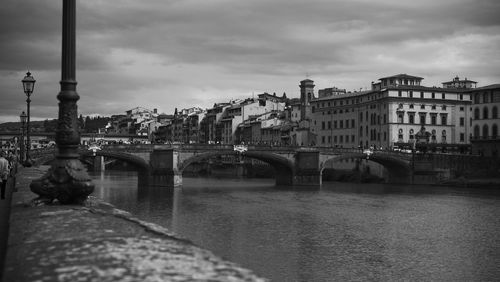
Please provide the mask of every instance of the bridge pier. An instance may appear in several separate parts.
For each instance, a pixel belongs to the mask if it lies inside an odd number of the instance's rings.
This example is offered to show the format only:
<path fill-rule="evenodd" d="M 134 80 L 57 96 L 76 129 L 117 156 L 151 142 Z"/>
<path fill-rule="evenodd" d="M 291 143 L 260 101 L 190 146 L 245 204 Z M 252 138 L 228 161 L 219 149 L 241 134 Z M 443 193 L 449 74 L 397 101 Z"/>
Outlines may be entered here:
<path fill-rule="evenodd" d="M 319 151 L 300 151 L 296 153 L 295 172 L 293 176 L 293 185 L 298 186 L 322 186 L 322 176 L 319 159 L 320 155 Z"/>
<path fill-rule="evenodd" d="M 150 163 L 151 167 L 150 176 L 150 184 L 154 186 L 177 187 L 182 185 L 182 172 L 178 171 L 178 166 L 179 158 L 177 150 L 172 149 L 161 149 L 157 150 L 153 150 L 150 154 Z"/>
<path fill-rule="evenodd" d="M 104 156 L 94 156 L 93 163 L 94 167 L 94 171 L 105 171 L 105 163 Z"/>

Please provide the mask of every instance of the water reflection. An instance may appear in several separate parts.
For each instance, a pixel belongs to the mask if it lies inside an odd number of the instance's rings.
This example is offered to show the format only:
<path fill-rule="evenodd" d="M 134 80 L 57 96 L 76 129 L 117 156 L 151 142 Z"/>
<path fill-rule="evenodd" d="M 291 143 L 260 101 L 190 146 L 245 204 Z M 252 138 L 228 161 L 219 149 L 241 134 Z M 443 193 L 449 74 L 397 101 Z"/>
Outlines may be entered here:
<path fill-rule="evenodd" d="M 95 175 L 96 195 L 144 219 L 162 225 L 223 257 L 252 269 L 261 275 L 277 281 L 390 280 L 432 281 L 492 281 L 500 276 L 500 200 L 498 192 L 485 190 L 455 189 L 444 187 L 402 186 L 371 184 L 327 183 L 320 190 L 302 191 L 275 188 L 272 179 L 230 179 L 184 178 L 183 189 L 170 189 L 138 185 L 137 173 L 107 171 L 104 175 Z"/>

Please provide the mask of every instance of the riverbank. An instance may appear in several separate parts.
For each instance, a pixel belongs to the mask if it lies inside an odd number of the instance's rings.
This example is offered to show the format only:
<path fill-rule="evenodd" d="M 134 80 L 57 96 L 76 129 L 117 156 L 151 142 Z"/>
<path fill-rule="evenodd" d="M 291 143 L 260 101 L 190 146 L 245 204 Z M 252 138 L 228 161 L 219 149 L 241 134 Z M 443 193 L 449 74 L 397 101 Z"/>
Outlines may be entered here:
<path fill-rule="evenodd" d="M 132 215 L 98 199 L 92 198 L 86 206 L 66 206 L 55 204 L 51 205 L 31 206 L 30 202 L 35 196 L 29 189 L 29 183 L 43 174 L 48 167 L 33 167 L 20 170 L 17 176 L 16 186 L 19 191 L 12 193 L 12 199 L 9 225 L 10 229 L 2 281 L 165 281 L 266 281 L 251 271 L 217 257 L 210 252 L 195 246 L 190 242 L 176 236 L 163 227 L 137 219 Z"/>

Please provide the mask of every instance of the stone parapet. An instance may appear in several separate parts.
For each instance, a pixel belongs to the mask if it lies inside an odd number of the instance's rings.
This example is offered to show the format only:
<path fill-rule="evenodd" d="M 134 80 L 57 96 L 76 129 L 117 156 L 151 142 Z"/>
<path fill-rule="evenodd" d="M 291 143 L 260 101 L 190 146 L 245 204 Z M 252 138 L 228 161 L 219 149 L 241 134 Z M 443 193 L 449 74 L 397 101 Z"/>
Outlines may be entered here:
<path fill-rule="evenodd" d="M 36 206 L 30 205 L 30 201 L 36 196 L 29 191 L 29 183 L 43 174 L 45 168 L 34 167 L 21 170 L 17 177 L 18 192 L 13 192 L 10 220 L 10 230 L 2 281 L 160 281 L 267 281 L 252 272 L 231 262 L 225 261 L 206 250 L 201 249 L 185 239 L 180 238 L 161 226 L 140 220 L 129 213 L 115 208 L 111 205 L 94 198 L 88 201 L 85 206 L 55 204 Z"/>

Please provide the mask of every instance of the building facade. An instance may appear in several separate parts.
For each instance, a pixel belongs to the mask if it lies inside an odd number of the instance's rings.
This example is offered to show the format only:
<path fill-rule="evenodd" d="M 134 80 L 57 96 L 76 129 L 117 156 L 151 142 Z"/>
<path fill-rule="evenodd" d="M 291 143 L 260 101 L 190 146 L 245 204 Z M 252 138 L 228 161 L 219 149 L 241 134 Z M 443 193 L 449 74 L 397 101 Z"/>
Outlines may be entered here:
<path fill-rule="evenodd" d="M 499 134 L 500 120 L 499 112 L 500 106 L 500 84 L 496 84 L 473 89 L 469 92 L 472 98 L 472 115 L 470 121 L 472 130 L 471 135 L 472 153 L 480 155 L 498 157 L 500 148 L 500 138 Z"/>
<path fill-rule="evenodd" d="M 372 89 L 368 91 L 350 92 L 343 93 L 327 91 L 321 93 L 330 93 L 311 101 L 312 130 L 316 135 L 316 146 L 341 147 L 357 147 L 392 148 L 399 145 L 410 146 L 415 143 L 422 142 L 438 145 L 450 144 L 465 145 L 469 143 L 470 125 L 471 98 L 470 94 L 464 88 L 442 88 L 421 86 L 421 82 L 424 78 L 403 74 L 380 78 L 378 83 L 372 83 Z M 427 136 L 426 140 L 416 138 L 420 136 Z"/>

